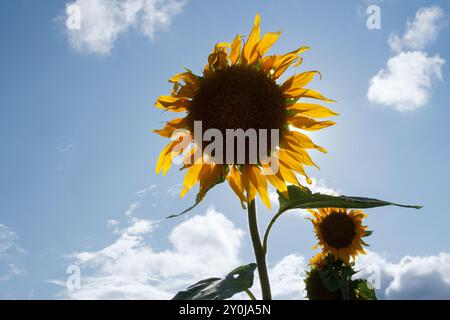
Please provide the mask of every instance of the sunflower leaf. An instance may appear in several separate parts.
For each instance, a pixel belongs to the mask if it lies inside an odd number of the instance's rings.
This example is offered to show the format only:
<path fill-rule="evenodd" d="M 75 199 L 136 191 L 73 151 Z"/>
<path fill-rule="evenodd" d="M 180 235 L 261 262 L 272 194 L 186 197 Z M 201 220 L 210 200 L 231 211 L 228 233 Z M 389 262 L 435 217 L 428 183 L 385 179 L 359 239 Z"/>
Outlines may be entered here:
<path fill-rule="evenodd" d="M 229 298 L 238 293 L 246 291 L 253 286 L 254 272 L 257 266 L 254 262 L 247 265 L 236 268 L 224 278 L 210 278 L 200 281 L 183 291 L 178 292 L 172 300 L 224 300 Z"/>
<path fill-rule="evenodd" d="M 301 188 L 296 186 L 290 185 L 288 188 L 289 199 L 285 198 L 282 194 L 278 192 L 280 205 L 278 213 L 279 214 L 292 209 L 305 209 L 326 208 L 330 208 L 363 209 L 379 207 L 392 205 L 407 208 L 421 209 L 421 206 L 402 205 L 391 202 L 370 198 L 349 196 L 340 196 L 328 195 L 317 193 L 312 193 L 308 188 L 304 187 Z"/>
<path fill-rule="evenodd" d="M 353 285 L 355 288 L 355 292 L 359 300 L 377 300 L 376 293 L 373 287 L 367 280 L 359 279 L 354 281 Z"/>
<path fill-rule="evenodd" d="M 323 284 L 327 290 L 331 292 L 335 292 L 339 289 L 340 289 L 342 285 L 338 274 L 339 273 L 334 270 L 330 269 L 319 269 L 318 272 L 320 278 Z"/>

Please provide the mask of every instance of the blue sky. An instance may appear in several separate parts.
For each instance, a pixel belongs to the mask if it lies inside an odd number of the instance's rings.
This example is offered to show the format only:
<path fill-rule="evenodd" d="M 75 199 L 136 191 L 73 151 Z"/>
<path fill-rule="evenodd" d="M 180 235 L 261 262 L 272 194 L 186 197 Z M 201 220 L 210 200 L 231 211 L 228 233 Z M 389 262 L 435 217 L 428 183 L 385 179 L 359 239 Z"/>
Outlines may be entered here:
<path fill-rule="evenodd" d="M 74 1 L 23 1 L 0 2 L 0 88 L 0 194 L 0 298 L 167 298 L 177 289 L 164 284 L 170 282 L 186 286 L 180 279 L 194 280 L 195 276 L 212 274 L 222 275 L 235 266 L 253 261 L 244 212 L 228 187 L 221 185 L 210 192 L 203 204 L 186 217 L 168 221 L 163 218 L 191 206 L 195 192 L 182 199 L 175 195 L 184 176 L 173 168 L 166 177 L 155 175 L 154 169 L 158 153 L 167 141 L 152 133 L 152 129 L 161 127 L 171 117 L 152 106 L 157 96 L 171 92 L 167 79 L 187 67 L 199 73 L 214 44 L 219 41 L 231 41 L 237 33 L 249 34 L 254 14 L 261 13 L 263 31 L 284 31 L 271 53 L 284 53 L 305 44 L 313 48 L 304 55 L 302 70 L 320 70 L 323 77 L 311 85 L 338 102 L 332 108 L 340 113 L 336 126 L 313 135 L 316 142 L 328 149 L 329 154 L 312 153 L 321 170 L 309 169 L 318 190 L 332 190 L 348 195 L 369 196 L 402 203 L 425 205 L 420 211 L 390 207 L 368 210 L 367 225 L 375 232 L 369 239 L 371 253 L 361 264 L 378 262 L 384 278 L 379 294 L 388 298 L 405 297 L 450 297 L 450 236 L 447 230 L 450 220 L 445 200 L 450 176 L 449 115 L 450 86 L 448 81 L 450 52 L 448 20 L 450 5 L 447 1 L 252 1 L 184 1 L 159 1 L 156 13 L 144 10 L 156 1 L 142 1 L 131 23 L 115 20 L 96 29 L 103 19 L 108 19 L 108 6 L 88 9 L 89 27 L 75 32 L 66 29 L 66 6 Z M 294 298 L 302 296 L 301 272 L 315 242 L 310 223 L 298 212 L 284 217 L 273 230 L 269 258 L 273 278 L 279 279 L 278 297 Z M 68 292 L 62 285 L 70 264 L 80 265 L 82 273 L 82 290 Z M 211 245 L 203 251 L 212 254 L 212 245 L 216 244 L 223 257 L 214 259 L 185 246 L 199 236 Z M 365 9 L 374 2 L 381 10 L 381 30 L 368 30 Z M 428 288 L 429 281 L 439 281 L 438 289 L 420 294 L 407 284 L 414 278 Z M 186 262 L 186 273 L 162 272 L 159 268 L 171 271 L 181 260 Z M 260 224 L 267 223 L 273 213 L 260 206 Z M 418 11 L 422 7 L 439 9 L 421 17 Z M 207 269 L 187 264 L 203 264 L 203 259 L 212 259 Z M 432 274 L 418 275 L 425 264 Z M 91 34 L 99 29 L 105 34 L 111 28 L 109 36 Z M 74 2 L 85 9 L 86 0 Z M 140 262 L 147 270 L 133 269 Z M 407 37 L 409 29 L 419 39 Z M 368 96 L 372 80 L 377 83 Z M 408 74 L 395 74 L 398 67 Z M 400 44 L 393 45 L 394 32 Z M 412 93 L 402 98 L 402 89 Z"/>

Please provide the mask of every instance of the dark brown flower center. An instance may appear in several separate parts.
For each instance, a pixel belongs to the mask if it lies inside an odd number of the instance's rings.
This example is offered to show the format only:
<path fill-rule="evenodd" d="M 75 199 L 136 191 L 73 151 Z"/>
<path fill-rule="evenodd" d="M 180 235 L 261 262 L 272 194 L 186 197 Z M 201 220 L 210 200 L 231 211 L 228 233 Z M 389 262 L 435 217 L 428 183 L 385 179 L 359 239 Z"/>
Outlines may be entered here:
<path fill-rule="evenodd" d="M 270 129 L 278 129 L 281 136 L 286 116 L 283 94 L 279 86 L 265 74 L 252 68 L 244 66 L 231 66 L 202 78 L 199 89 L 192 101 L 187 117 L 190 129 L 194 129 L 194 121 L 202 121 L 202 134 L 209 129 L 217 129 L 223 134 L 224 154 L 226 150 L 226 129 L 239 130 L 255 129 L 257 133 L 261 129 L 267 129 L 268 145 L 270 151 Z M 203 143 L 204 148 L 209 143 Z"/>
<path fill-rule="evenodd" d="M 324 218 L 320 225 L 320 230 L 323 238 L 326 243 L 331 246 L 338 249 L 343 248 L 350 246 L 355 236 L 356 232 L 356 227 L 354 222 L 346 213 L 340 212 L 334 212 Z"/>

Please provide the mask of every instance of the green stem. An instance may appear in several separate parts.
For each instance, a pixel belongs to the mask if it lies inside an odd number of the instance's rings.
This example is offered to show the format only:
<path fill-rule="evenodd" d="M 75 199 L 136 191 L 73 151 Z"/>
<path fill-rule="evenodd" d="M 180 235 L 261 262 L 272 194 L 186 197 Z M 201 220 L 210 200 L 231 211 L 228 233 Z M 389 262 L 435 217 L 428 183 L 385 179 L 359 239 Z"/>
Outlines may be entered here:
<path fill-rule="evenodd" d="M 257 300 L 253 293 L 248 289 L 245 290 L 245 291 L 251 300 Z"/>
<path fill-rule="evenodd" d="M 267 254 L 268 246 L 268 239 L 270 231 L 273 225 L 276 221 L 282 214 L 283 213 L 277 213 L 272 219 L 267 227 L 267 228 L 264 235 L 263 245 L 263 249 L 265 253 L 266 254 Z"/>
<path fill-rule="evenodd" d="M 266 262 L 266 253 L 262 245 L 259 233 L 257 220 L 256 209 L 255 201 L 254 200 L 249 203 L 248 208 L 248 220 L 250 233 L 252 242 L 258 270 L 260 281 L 262 293 L 262 300 L 271 300 L 271 292 L 269 279 Z"/>

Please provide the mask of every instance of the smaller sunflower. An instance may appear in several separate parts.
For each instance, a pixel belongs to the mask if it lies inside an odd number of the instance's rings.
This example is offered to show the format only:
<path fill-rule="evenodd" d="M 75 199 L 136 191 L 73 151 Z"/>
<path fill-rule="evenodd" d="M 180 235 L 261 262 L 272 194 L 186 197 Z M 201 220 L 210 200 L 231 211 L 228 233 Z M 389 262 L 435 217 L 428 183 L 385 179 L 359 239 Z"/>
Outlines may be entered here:
<path fill-rule="evenodd" d="M 368 235 L 367 230 L 367 226 L 362 226 L 362 219 L 368 216 L 360 210 L 349 210 L 338 208 L 324 208 L 317 211 L 313 210 L 308 210 L 313 216 L 311 220 L 314 226 L 316 235 L 319 241 L 318 246 L 323 247 L 323 254 L 331 253 L 335 258 L 343 261 L 348 264 L 350 262 L 350 258 L 354 259 L 358 254 L 365 254 L 363 246 L 369 246 L 361 239 Z"/>

